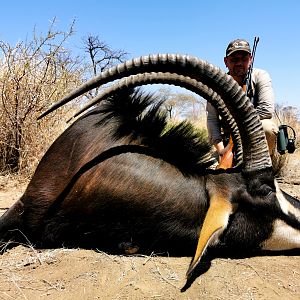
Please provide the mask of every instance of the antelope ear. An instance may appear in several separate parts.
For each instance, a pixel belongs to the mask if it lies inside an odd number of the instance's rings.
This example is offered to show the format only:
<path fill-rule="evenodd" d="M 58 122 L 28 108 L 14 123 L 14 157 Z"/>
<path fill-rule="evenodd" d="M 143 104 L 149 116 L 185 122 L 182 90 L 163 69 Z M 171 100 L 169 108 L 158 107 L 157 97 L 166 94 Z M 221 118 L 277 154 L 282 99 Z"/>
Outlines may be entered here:
<path fill-rule="evenodd" d="M 223 196 L 217 195 L 213 195 L 210 200 L 210 205 L 203 223 L 200 233 L 197 246 L 195 255 L 192 261 L 186 274 L 187 279 L 191 278 L 193 273 L 200 261 L 207 247 L 216 243 L 219 237 L 226 228 L 227 227 L 230 214 L 233 212 L 233 207 L 229 200 Z"/>

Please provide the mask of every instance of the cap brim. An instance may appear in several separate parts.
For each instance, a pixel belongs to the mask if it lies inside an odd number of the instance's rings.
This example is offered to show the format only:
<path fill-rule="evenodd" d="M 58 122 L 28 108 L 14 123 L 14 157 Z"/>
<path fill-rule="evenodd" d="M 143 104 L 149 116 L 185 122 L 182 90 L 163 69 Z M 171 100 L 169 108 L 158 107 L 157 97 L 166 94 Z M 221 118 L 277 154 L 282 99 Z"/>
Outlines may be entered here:
<path fill-rule="evenodd" d="M 246 53 L 251 54 L 251 52 L 249 50 L 245 49 L 235 49 L 231 51 L 225 56 L 230 56 L 232 54 L 236 52 L 248 52 Z"/>

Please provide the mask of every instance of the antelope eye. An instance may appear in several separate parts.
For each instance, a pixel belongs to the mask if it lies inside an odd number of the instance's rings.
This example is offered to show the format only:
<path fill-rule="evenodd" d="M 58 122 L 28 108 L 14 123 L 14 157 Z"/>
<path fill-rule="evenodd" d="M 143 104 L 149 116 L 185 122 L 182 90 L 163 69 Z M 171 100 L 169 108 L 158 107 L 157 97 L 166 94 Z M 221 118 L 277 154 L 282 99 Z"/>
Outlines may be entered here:
<path fill-rule="evenodd" d="M 265 184 L 263 184 L 259 189 L 259 194 L 262 196 L 269 196 L 274 192 L 276 191 L 272 189 L 269 185 Z"/>

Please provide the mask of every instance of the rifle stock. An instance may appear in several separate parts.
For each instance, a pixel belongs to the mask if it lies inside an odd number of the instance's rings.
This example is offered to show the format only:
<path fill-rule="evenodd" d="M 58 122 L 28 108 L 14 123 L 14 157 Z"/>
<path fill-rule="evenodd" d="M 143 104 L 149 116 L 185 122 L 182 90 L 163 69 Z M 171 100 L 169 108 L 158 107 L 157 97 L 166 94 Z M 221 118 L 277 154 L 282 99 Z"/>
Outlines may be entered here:
<path fill-rule="evenodd" d="M 234 146 L 233 142 L 231 134 L 228 143 L 227 150 L 222 156 L 219 165 L 215 168 L 218 169 L 223 169 L 232 168 L 233 166 L 233 146 Z M 242 87 L 243 91 L 246 92 L 247 90 L 247 84 L 244 84 Z"/>
<path fill-rule="evenodd" d="M 233 166 L 233 141 L 231 135 L 229 141 L 227 148 L 228 147 L 226 152 L 222 155 L 219 165 L 215 168 L 219 169 L 223 169 L 232 168 Z"/>

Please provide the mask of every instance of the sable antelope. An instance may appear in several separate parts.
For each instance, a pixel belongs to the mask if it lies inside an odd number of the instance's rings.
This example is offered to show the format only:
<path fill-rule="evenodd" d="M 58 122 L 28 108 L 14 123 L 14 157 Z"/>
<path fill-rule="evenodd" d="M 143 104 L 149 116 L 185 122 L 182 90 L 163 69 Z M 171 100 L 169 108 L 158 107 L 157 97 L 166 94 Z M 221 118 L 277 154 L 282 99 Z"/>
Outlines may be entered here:
<path fill-rule="evenodd" d="M 131 241 L 137 245 L 141 252 L 163 249 L 171 253 L 196 253 L 187 272 L 189 278 L 208 247 L 239 253 L 263 250 L 286 250 L 300 247 L 300 208 L 299 201 L 280 190 L 274 178 L 266 141 L 260 121 L 252 105 L 243 91 L 233 79 L 218 68 L 195 57 L 165 54 L 141 57 L 110 68 L 72 92 L 45 112 L 42 117 L 89 90 L 117 79 L 122 80 L 104 90 L 85 109 L 101 101 L 99 106 L 87 112 L 77 120 L 56 140 L 43 157 L 24 194 L 0 219 L 0 237 L 1 241 L 18 240 L 19 230 L 38 246 L 76 246 L 95 247 L 116 252 L 121 243 Z M 153 96 L 147 96 L 131 91 L 136 86 L 158 82 L 179 85 L 191 90 L 213 103 L 230 125 L 234 142 L 237 146 L 237 167 L 227 170 L 209 170 L 209 144 L 192 131 L 188 123 L 184 122 L 170 129 L 166 128 L 166 117 L 160 109 L 161 102 L 153 103 Z"/>

